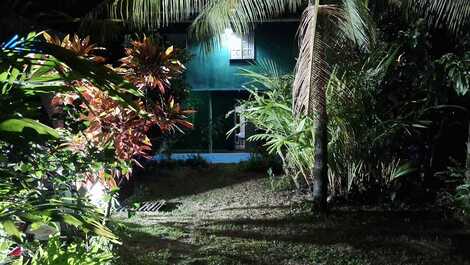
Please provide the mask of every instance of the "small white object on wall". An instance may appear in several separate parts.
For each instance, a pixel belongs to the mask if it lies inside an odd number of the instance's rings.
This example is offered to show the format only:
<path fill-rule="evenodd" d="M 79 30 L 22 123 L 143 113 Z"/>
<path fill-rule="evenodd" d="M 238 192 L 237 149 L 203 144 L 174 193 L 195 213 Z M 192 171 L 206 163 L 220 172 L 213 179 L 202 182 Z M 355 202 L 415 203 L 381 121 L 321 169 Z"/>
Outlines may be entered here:
<path fill-rule="evenodd" d="M 244 117 L 239 114 L 243 111 L 242 110 L 240 106 L 236 106 L 235 109 L 235 121 L 236 125 L 239 125 L 239 127 L 236 134 L 235 135 L 235 149 L 238 150 L 244 150 L 246 147 L 246 122 Z"/>

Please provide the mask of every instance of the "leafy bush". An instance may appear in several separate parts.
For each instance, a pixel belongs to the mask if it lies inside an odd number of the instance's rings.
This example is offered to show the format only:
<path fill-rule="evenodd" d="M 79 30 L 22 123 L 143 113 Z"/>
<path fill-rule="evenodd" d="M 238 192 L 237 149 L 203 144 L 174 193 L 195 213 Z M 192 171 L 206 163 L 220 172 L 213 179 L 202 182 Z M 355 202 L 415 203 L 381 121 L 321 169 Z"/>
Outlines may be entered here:
<path fill-rule="evenodd" d="M 457 188 L 455 198 L 457 205 L 461 210 L 464 216 L 470 217 L 470 182 L 468 181 L 464 184 L 458 187 Z"/>
<path fill-rule="evenodd" d="M 293 79 L 292 75 L 280 75 L 276 65 L 269 61 L 261 61 L 256 71 L 243 70 L 242 74 L 252 80 L 247 88 L 250 94 L 250 99 L 240 102 L 241 112 L 247 122 L 252 123 L 260 132 L 248 138 L 248 141 L 261 142 L 266 146 L 268 153 L 277 155 L 280 159 L 284 170 L 284 174 L 293 178 L 296 183 L 304 183 L 299 186 L 309 184 L 310 168 L 313 163 L 313 120 L 309 117 L 298 118 L 293 116 L 291 110 L 291 93 L 290 91 Z M 237 128 L 233 128 L 229 133 L 231 133 Z"/>
<path fill-rule="evenodd" d="M 34 254 L 29 264 L 34 265 L 62 265 L 66 264 L 71 265 L 103 265 L 110 264 L 113 259 L 113 255 L 109 250 L 105 248 L 97 241 L 91 241 L 89 245 L 82 242 L 74 243 L 64 243 L 58 235 L 57 235 L 50 238 L 46 246 L 40 247 Z"/>
<path fill-rule="evenodd" d="M 257 153 L 251 156 L 249 160 L 240 162 L 238 165 L 241 171 L 248 172 L 255 172 L 264 173 L 270 170 L 275 174 L 279 174 L 279 172 L 282 172 L 282 165 L 280 165 L 280 161 L 274 156 L 268 154 L 266 155 Z"/>
<path fill-rule="evenodd" d="M 399 186 L 398 179 L 414 170 L 408 163 L 403 163 L 398 153 L 394 152 L 393 139 L 398 139 L 400 134 L 404 132 L 410 133 L 419 128 L 425 128 L 423 123 L 397 119 L 386 116 L 387 110 L 382 109 L 380 104 L 381 86 L 390 66 L 395 60 L 398 49 L 388 52 L 377 52 L 369 56 L 362 65 L 333 71 L 327 89 L 327 95 L 329 122 L 328 126 L 329 134 L 329 178 L 332 191 L 338 194 L 348 193 L 352 191 L 363 193 L 375 190 L 376 195 L 381 193 L 390 195 L 389 199 L 393 200 L 397 194 L 395 186 Z"/>
<path fill-rule="evenodd" d="M 279 176 L 276 176 L 271 169 L 268 169 L 267 173 L 269 177 L 269 180 L 270 188 L 273 192 L 293 190 L 300 187 L 296 187 L 296 186 L 291 177 L 283 175 Z"/>
<path fill-rule="evenodd" d="M 443 66 L 445 71 L 447 75 L 448 82 L 450 82 L 455 91 L 459 95 L 465 95 L 469 92 L 470 86 L 470 75 L 467 73 L 470 69 L 470 51 L 465 51 L 462 57 L 458 57 L 457 55 L 453 54 L 447 54 L 441 57 L 437 62 L 439 64 Z"/>
<path fill-rule="evenodd" d="M 329 146 L 329 164 L 330 191 L 335 194 L 347 194 L 355 191 L 362 194 L 374 190 L 375 194 L 387 194 L 392 201 L 396 196 L 396 189 L 400 188 L 399 179 L 412 171 L 411 166 L 403 162 L 396 153 L 382 151 L 388 149 L 390 140 L 405 130 L 412 131 L 421 124 L 412 124 L 400 120 L 386 119 L 376 100 L 379 96 L 380 91 L 379 87 L 396 55 L 396 50 L 388 53 L 379 53 L 372 55 L 360 66 L 358 71 L 353 68 L 341 71 L 336 70 L 332 73 L 327 87 Z M 261 142 L 266 146 L 268 152 L 279 156 L 282 162 L 285 175 L 291 177 L 299 188 L 310 185 L 312 165 L 314 164 L 313 137 L 313 119 L 309 117 L 295 117 L 291 110 L 291 89 L 292 79 L 290 75 L 280 76 L 276 66 L 271 62 L 262 62 L 256 72 L 244 70 L 242 74 L 253 81 L 249 84 L 250 99 L 241 102 L 242 114 L 246 120 L 258 128 L 259 132 L 247 140 Z"/>
<path fill-rule="evenodd" d="M 118 98 L 114 95 L 115 91 L 104 90 L 97 84 L 83 80 L 77 80 L 65 83 L 67 90 L 55 96 L 51 103 L 54 107 L 67 108 L 74 114 L 69 119 L 70 127 L 77 127 L 81 124 L 88 125 L 73 140 L 72 146 L 79 150 L 88 142 L 96 146 L 114 150 L 116 160 L 127 161 L 132 160 L 138 157 L 146 157 L 151 150 L 152 144 L 148 135 L 153 128 L 158 128 L 161 134 L 171 134 L 193 126 L 185 119 L 194 111 L 182 109 L 175 95 L 181 92 L 171 90 L 171 81 L 181 75 L 185 69 L 184 65 L 177 59 L 178 50 L 171 46 L 167 48 L 150 38 L 145 37 L 141 40 L 132 41 L 131 47 L 125 49 L 126 56 L 120 60 L 120 67 L 110 69 L 113 73 L 118 74 L 135 86 L 135 89 L 127 89 L 125 100 Z M 92 52 L 96 49 L 94 45 L 89 43 L 89 37 L 82 40 L 76 35 L 71 42 L 68 35 L 62 40 L 45 35 L 48 42 L 59 43 L 66 48 L 71 50 L 73 54 L 84 57 L 95 62 L 97 58 Z M 74 49 L 74 47 L 81 47 L 81 49 Z M 97 60 L 103 62 L 104 58 Z"/>
<path fill-rule="evenodd" d="M 3 249 L 13 246 L 26 249 L 25 253 L 32 257 L 44 245 L 34 240 L 46 240 L 48 235 L 58 233 L 68 240 L 81 240 L 94 235 L 107 238 L 117 243 L 117 238 L 103 223 L 104 216 L 101 210 L 91 203 L 88 197 L 79 192 L 77 184 L 86 180 L 90 173 L 97 173 L 95 166 L 102 164 L 87 153 L 74 153 L 64 145 L 65 133 L 64 134 L 36 120 L 41 106 L 38 96 L 63 89 L 63 84 L 73 76 L 80 79 L 88 75 L 90 82 L 100 82 L 97 77 L 83 69 L 88 67 L 94 70 L 96 66 L 71 55 L 66 49 L 36 41 L 37 34 L 31 34 L 25 38 L 15 38 L 0 48 L 0 82 L 2 86 L 0 102 L 0 219 Z M 64 68 L 71 69 L 76 67 L 81 70 L 64 72 L 57 74 Z M 111 89 L 118 81 L 110 81 L 106 89 Z M 102 78 L 112 77 L 104 72 Z M 116 92 L 116 99 L 123 95 Z M 40 235 L 38 230 L 47 230 Z M 9 259 L 4 254 L 0 259 Z M 37 53 L 35 49 L 41 49 L 41 53 Z M 70 67 L 66 67 L 67 63 L 71 63 Z"/>
<path fill-rule="evenodd" d="M 104 210 L 97 207 L 86 192 L 99 181 L 105 188 L 103 199 L 111 202 L 117 191 L 118 184 L 122 177 L 129 177 L 132 163 L 137 156 L 146 156 L 151 144 L 147 135 L 151 127 L 157 126 L 164 134 L 192 126 L 185 119 L 189 111 L 182 110 L 168 91 L 171 84 L 169 80 L 183 71 L 184 67 L 174 56 L 173 48 L 155 51 L 155 44 L 149 41 L 135 42 L 133 48 L 129 49 L 121 67 L 123 77 L 117 74 L 118 70 L 99 65 L 105 59 L 95 55 L 96 47 L 88 38 L 81 39 L 77 36 L 61 39 L 43 34 L 49 43 L 38 40 L 39 34 L 31 34 L 25 38 L 16 37 L 2 45 L 0 52 L 0 173 L 0 218 L 1 250 L 0 262 L 17 257 L 14 264 L 106 264 L 112 257 L 108 244 L 119 242 L 117 238 L 105 224 L 110 211 L 111 203 Z M 160 58 L 163 67 L 153 64 L 154 68 L 145 68 L 147 63 L 136 58 L 140 52 L 157 52 L 149 55 Z M 54 129 L 38 121 L 38 114 L 44 109 L 53 125 L 64 128 Z M 157 98 L 147 96 L 153 88 L 159 90 Z M 143 84 L 141 79 L 148 75 L 152 77 L 153 82 Z M 13 255 L 8 250 L 14 246 Z M 173 72 L 163 70 L 169 67 Z M 45 243 L 50 235 L 55 235 Z"/>

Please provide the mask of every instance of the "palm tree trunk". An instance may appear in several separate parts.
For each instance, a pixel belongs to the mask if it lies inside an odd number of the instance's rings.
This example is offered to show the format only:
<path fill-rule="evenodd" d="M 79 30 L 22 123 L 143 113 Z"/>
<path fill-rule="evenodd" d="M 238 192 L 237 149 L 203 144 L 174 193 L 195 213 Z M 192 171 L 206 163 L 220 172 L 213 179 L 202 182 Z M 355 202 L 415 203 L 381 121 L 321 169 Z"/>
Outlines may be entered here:
<path fill-rule="evenodd" d="M 312 193 L 314 204 L 313 206 L 314 210 L 326 211 L 327 209 L 328 168 L 327 163 L 328 152 L 327 147 L 328 143 L 327 130 L 327 117 L 326 108 L 323 104 L 317 115 L 314 131 L 315 142 L 314 145 L 314 166 L 312 170 L 312 176 L 313 180 Z"/>
<path fill-rule="evenodd" d="M 312 87 L 316 89 L 310 89 L 310 98 L 312 99 L 309 108 L 309 114 L 314 116 L 314 135 L 315 139 L 314 146 L 314 163 L 312 171 L 312 194 L 314 203 L 313 210 L 324 212 L 327 210 L 328 175 L 328 168 L 327 164 L 328 152 L 327 114 L 326 105 L 326 85 L 325 74 L 327 66 L 325 62 L 326 53 L 325 48 L 320 41 L 317 40 L 313 48 L 314 49 L 313 53 L 315 57 L 315 61 L 319 64 L 318 70 L 312 72 Z M 315 39 L 320 40 L 321 36 L 318 29 L 317 31 Z"/>
<path fill-rule="evenodd" d="M 466 146 L 466 167 L 465 176 L 467 181 L 470 181 L 470 122 L 469 120 L 468 129 L 468 136 Z"/>
<path fill-rule="evenodd" d="M 327 162 L 327 147 L 328 143 L 326 99 L 326 87 L 329 76 L 328 65 L 326 62 L 326 46 L 322 39 L 327 33 L 326 29 L 323 24 L 328 20 L 323 21 L 319 19 L 320 4 L 320 0 L 309 0 L 309 5 L 305 10 L 302 16 L 302 21 L 299 29 L 300 43 L 300 52 L 296 67 L 296 76 L 293 87 L 293 109 L 295 114 L 306 114 L 313 118 L 314 124 L 313 133 L 315 138 L 313 154 L 314 160 L 310 170 L 310 177 L 312 184 L 313 210 L 318 210 L 322 212 L 327 210 L 328 173 Z"/>

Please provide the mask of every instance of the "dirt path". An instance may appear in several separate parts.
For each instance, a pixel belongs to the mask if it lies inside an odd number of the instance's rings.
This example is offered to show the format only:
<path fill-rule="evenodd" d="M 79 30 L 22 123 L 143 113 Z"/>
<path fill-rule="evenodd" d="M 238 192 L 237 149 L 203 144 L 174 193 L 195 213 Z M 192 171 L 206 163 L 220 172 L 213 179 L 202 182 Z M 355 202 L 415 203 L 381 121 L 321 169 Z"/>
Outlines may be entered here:
<path fill-rule="evenodd" d="M 165 198 L 169 205 L 174 207 L 172 211 L 156 213 L 140 213 L 129 219 L 121 215 L 116 217 L 126 225 L 121 226 L 120 233 L 124 243 L 120 249 L 121 257 L 121 264 L 201 264 L 222 265 L 267 264 L 271 265 L 332 264 L 358 265 L 373 264 L 434 264 L 438 265 L 451 264 L 470 264 L 468 260 L 455 253 L 450 234 L 459 227 L 449 223 L 443 223 L 436 214 L 421 212 L 405 212 L 357 211 L 334 209 L 329 216 L 316 216 L 310 213 L 305 197 L 290 191 L 272 191 L 270 181 L 255 174 L 248 174 L 229 168 L 216 170 L 188 171 L 173 172 L 167 176 L 163 174 L 156 180 L 147 180 L 141 183 L 141 187 L 135 198 L 142 201 Z"/>

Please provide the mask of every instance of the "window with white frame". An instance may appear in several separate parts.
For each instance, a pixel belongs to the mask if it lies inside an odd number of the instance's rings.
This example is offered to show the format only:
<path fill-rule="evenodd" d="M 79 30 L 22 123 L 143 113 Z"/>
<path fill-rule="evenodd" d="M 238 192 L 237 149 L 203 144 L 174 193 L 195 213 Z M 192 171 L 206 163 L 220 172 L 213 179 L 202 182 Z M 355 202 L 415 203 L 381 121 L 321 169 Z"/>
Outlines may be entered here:
<path fill-rule="evenodd" d="M 252 32 L 241 36 L 232 32 L 233 35 L 230 38 L 230 43 L 229 47 L 230 51 L 230 60 L 255 60 L 255 52 L 254 33 Z"/>

